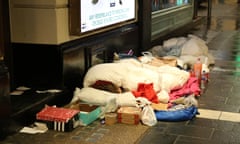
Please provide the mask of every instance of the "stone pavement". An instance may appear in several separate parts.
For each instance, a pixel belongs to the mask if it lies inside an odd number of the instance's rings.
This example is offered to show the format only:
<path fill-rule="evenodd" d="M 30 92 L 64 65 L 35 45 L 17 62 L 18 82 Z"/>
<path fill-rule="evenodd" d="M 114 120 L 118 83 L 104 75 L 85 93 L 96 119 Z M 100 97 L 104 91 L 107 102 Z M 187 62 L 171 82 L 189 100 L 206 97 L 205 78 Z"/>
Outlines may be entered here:
<path fill-rule="evenodd" d="M 209 48 L 209 52 L 215 57 L 216 62 L 210 74 L 210 81 L 204 94 L 199 99 L 199 110 L 200 114 L 194 119 L 190 121 L 174 123 L 164 122 L 160 122 L 146 133 L 137 143 L 142 144 L 148 143 L 149 144 L 207 144 L 240 144 L 240 139 L 239 135 L 240 129 L 240 79 L 240 33 L 239 29 L 240 25 L 240 5 L 235 3 L 237 1 L 217 1 L 213 1 L 211 21 L 197 27 L 192 32 L 192 33 L 202 38 L 206 41 Z M 207 16 L 206 10 L 203 6 L 198 13 L 201 16 Z"/>
<path fill-rule="evenodd" d="M 210 74 L 210 81 L 205 92 L 199 99 L 199 115 L 191 121 L 177 122 L 158 122 L 158 124 L 152 127 L 148 127 L 141 125 L 133 125 L 117 124 L 108 126 L 102 125 L 97 121 L 90 126 L 77 128 L 73 132 L 65 133 L 50 131 L 44 134 L 31 135 L 18 133 L 9 137 L 0 143 L 7 144 L 28 144 L 37 143 L 46 144 L 50 143 L 67 144 L 73 144 L 77 143 L 86 144 L 100 143 L 109 144 L 131 144 L 135 143 L 142 144 L 204 144 L 240 144 L 240 139 L 239 135 L 240 131 L 240 80 L 240 33 L 239 29 L 240 25 L 240 6 L 233 0 L 223 1 L 225 0 L 213 0 L 211 22 L 207 22 L 207 18 L 203 24 L 196 27 L 190 32 L 206 40 L 210 52 L 215 58 L 215 65 Z M 206 9 L 200 9 L 199 14 L 200 16 L 207 17 Z"/>

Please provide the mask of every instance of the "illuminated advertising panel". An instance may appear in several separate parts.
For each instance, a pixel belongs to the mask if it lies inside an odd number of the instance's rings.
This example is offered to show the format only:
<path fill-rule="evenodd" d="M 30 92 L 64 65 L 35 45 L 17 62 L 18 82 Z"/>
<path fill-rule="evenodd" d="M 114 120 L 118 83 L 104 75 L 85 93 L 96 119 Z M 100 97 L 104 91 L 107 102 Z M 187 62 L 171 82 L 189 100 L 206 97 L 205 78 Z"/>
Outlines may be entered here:
<path fill-rule="evenodd" d="M 136 4 L 135 0 L 81 0 L 80 7 L 81 18 L 80 21 L 80 30 L 82 33 L 113 25 L 116 24 L 130 20 L 134 20 L 136 17 Z"/>
<path fill-rule="evenodd" d="M 138 0 L 69 0 L 69 29 L 70 35 L 77 35 L 80 37 L 84 37 L 104 32 L 129 25 L 130 24 L 136 23 L 138 20 Z"/>

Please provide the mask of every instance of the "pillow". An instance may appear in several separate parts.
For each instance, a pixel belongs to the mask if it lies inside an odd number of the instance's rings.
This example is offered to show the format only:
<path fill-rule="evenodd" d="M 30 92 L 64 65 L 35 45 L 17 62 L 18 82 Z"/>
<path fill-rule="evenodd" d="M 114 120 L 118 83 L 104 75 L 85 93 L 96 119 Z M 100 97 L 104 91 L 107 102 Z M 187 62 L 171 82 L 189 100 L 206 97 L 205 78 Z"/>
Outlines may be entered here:
<path fill-rule="evenodd" d="M 118 106 L 136 106 L 137 104 L 135 96 L 131 93 L 133 92 L 124 92 L 126 93 L 122 93 L 117 96 L 116 97 L 116 102 Z"/>
<path fill-rule="evenodd" d="M 105 105 L 109 103 L 112 99 L 116 99 L 116 95 L 113 94 L 113 93 L 89 87 L 87 87 L 80 89 L 81 88 L 77 88 L 75 89 L 73 99 L 72 98 L 71 103 L 73 103 L 77 101 L 82 101 L 90 104 L 101 105 Z"/>

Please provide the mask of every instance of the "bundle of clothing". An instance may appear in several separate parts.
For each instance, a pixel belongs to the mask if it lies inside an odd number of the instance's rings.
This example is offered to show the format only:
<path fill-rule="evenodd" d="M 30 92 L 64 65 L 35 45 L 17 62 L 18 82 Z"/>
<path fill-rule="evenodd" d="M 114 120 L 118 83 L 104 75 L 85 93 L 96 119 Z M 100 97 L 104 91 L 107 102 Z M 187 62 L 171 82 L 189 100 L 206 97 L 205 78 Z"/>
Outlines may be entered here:
<path fill-rule="evenodd" d="M 138 98 L 140 97 L 148 100 L 152 105 L 154 110 L 168 110 L 177 104 L 173 101 L 182 97 L 186 98 L 190 95 L 194 95 L 194 100 L 196 96 L 200 96 L 200 89 L 196 78 L 190 76 L 189 72 L 179 69 L 178 67 L 165 64 L 161 66 L 156 66 L 145 64 L 138 60 L 129 58 L 112 63 L 105 63 L 96 65 L 90 68 L 84 77 L 83 88 L 76 88 L 73 98 L 71 103 L 85 102 L 91 104 L 102 106 L 102 110 L 103 114 L 116 111 L 118 107 L 125 106 L 138 106 L 139 104 Z M 187 107 L 192 106 L 182 103 Z M 192 105 L 197 105 L 198 104 L 193 102 Z"/>
<path fill-rule="evenodd" d="M 120 106 L 129 106 L 138 107 L 141 105 L 151 105 L 154 111 L 157 120 L 172 121 L 188 120 L 194 117 L 197 113 L 198 102 L 197 98 L 201 95 L 201 91 L 198 79 L 190 74 L 189 70 L 184 67 L 185 64 L 192 66 L 200 56 L 201 61 L 204 57 L 203 65 L 203 69 L 205 72 L 209 72 L 208 65 L 215 63 L 210 54 L 208 54 L 208 49 L 205 42 L 196 36 L 190 35 L 186 38 L 173 38 L 165 41 L 163 46 L 156 46 L 151 51 L 143 52 L 143 55 L 139 57 L 126 55 L 119 55 L 115 54 L 116 60 L 111 63 L 104 63 L 92 66 L 85 75 L 82 88 L 76 88 L 73 98 L 71 102 L 72 103 L 84 102 L 96 105 L 102 106 L 102 113 L 115 112 Z M 144 102 L 146 104 L 140 104 L 143 103 L 142 98 L 144 98 Z"/>

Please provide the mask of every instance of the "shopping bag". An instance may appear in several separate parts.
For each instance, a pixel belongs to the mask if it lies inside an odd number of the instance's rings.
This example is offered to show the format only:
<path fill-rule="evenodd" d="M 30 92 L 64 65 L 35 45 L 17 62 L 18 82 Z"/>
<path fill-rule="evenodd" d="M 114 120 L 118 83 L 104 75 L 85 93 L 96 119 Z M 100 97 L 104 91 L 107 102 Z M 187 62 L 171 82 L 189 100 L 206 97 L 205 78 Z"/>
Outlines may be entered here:
<path fill-rule="evenodd" d="M 157 120 L 153 109 L 150 105 L 146 105 L 143 107 L 141 119 L 142 123 L 148 126 L 154 126 L 157 122 Z"/>

